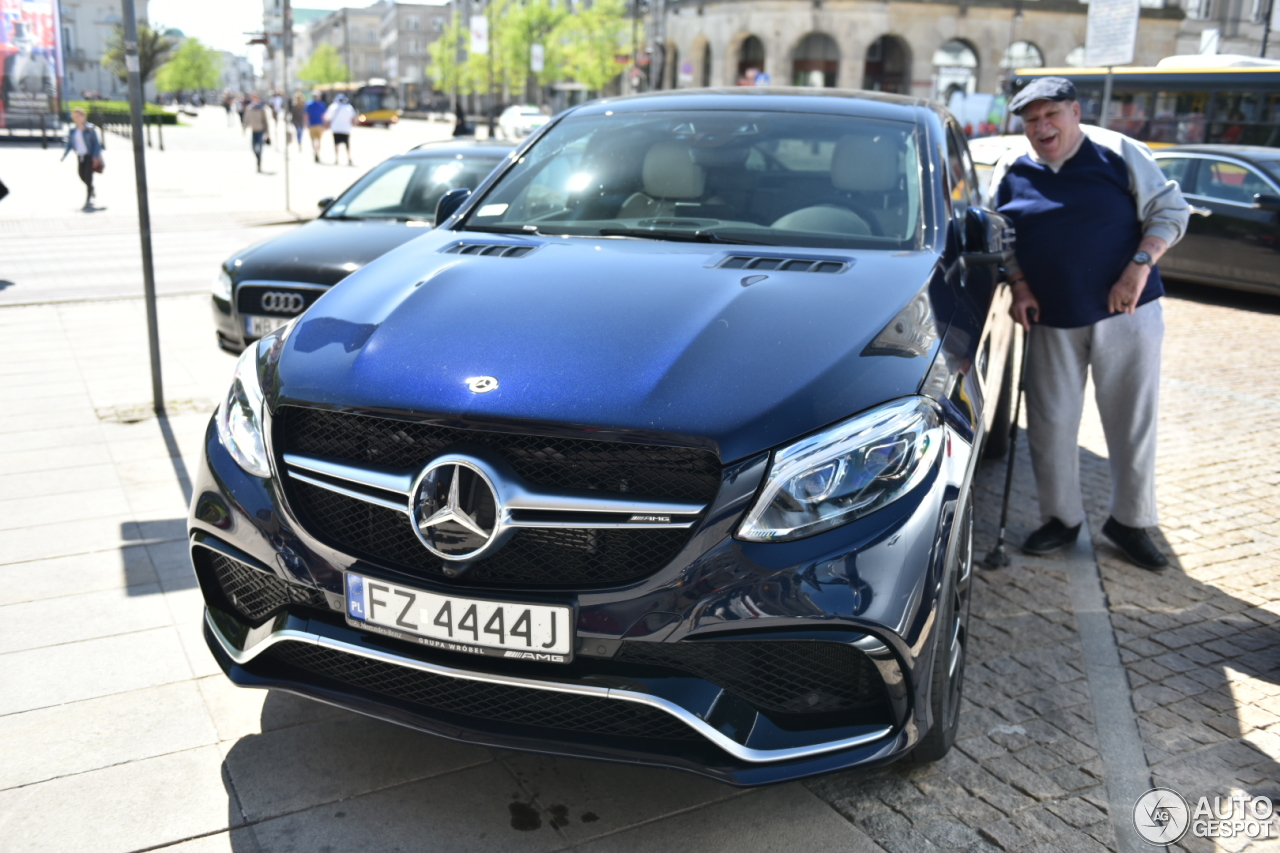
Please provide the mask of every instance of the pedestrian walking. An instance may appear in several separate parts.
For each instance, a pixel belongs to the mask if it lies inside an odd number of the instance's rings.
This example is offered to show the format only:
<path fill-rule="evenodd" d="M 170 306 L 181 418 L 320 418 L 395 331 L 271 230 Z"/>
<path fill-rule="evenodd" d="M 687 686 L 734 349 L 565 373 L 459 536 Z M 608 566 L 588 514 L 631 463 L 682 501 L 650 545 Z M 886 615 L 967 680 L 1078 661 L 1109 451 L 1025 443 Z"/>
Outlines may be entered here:
<path fill-rule="evenodd" d="M 339 146 L 346 146 L 348 165 L 353 167 L 350 144 L 350 134 L 355 122 L 356 114 L 354 108 L 349 104 L 345 95 L 339 94 L 326 111 L 324 118 L 325 126 L 333 133 L 335 156 L 335 165 L 339 164 Z"/>
<path fill-rule="evenodd" d="M 301 92 L 297 92 L 290 107 L 290 120 L 293 126 L 296 136 L 297 145 L 300 153 L 302 152 L 302 140 L 304 131 L 308 124 L 306 107 L 303 96 Z"/>
<path fill-rule="evenodd" d="M 72 112 L 73 127 L 68 135 L 61 160 L 65 160 L 68 154 L 74 151 L 77 157 L 79 176 L 86 188 L 86 199 L 82 209 L 86 211 L 94 210 L 93 200 L 95 196 L 93 181 L 93 174 L 103 172 L 102 145 L 96 127 L 88 122 L 85 110 L 76 107 Z"/>
<path fill-rule="evenodd" d="M 1158 523 L 1155 490 L 1156 425 L 1163 321 L 1160 297 L 1165 293 L 1156 261 L 1185 234 L 1189 209 L 1176 183 L 1167 179 L 1145 146 L 1117 132 L 1081 124 L 1081 111 L 1073 84 L 1063 77 L 1035 79 L 1013 98 L 1009 108 L 1022 122 L 1026 138 L 1004 155 L 994 169 L 990 186 L 993 206 L 1012 220 L 1017 234 L 1015 257 L 1006 260 L 1013 289 L 1012 315 L 1030 334 L 1026 386 L 1028 436 L 1043 525 L 1025 540 L 1024 552 L 1048 554 L 1074 543 L 1085 517 L 1080 482 L 1078 437 L 1087 373 L 1091 371 L 1109 456 L 1112 484 L 1109 516 L 1102 531 L 1136 566 L 1158 571 L 1169 564 L 1146 531 Z"/>
<path fill-rule="evenodd" d="M 306 109 L 308 128 L 315 162 L 319 163 L 323 136 L 325 129 L 325 116 L 327 107 L 318 93 L 313 93 L 311 99 L 307 104 Z"/>
<path fill-rule="evenodd" d="M 255 93 L 250 96 L 250 101 L 244 111 L 242 119 L 242 133 L 247 128 L 251 133 L 251 146 L 257 162 L 257 171 L 262 172 L 261 162 L 264 145 L 270 145 L 269 123 L 266 108 L 258 95 Z"/>

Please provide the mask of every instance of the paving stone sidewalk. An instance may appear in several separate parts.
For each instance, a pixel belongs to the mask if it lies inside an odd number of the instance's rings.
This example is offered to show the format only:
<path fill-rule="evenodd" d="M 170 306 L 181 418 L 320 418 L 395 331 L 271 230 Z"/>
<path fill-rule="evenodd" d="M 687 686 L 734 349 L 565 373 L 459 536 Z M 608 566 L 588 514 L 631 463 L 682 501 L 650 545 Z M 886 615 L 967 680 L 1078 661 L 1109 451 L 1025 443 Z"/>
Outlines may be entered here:
<path fill-rule="evenodd" d="M 212 402 L 224 389 L 232 359 L 213 350 L 205 299 L 175 296 L 160 301 L 169 397 L 183 403 L 165 422 L 138 416 L 150 393 L 140 301 L 0 308 L 0 383 L 8 403 L 0 415 L 0 697 L 0 851 L 170 849 L 188 851 L 391 850 L 620 850 L 651 849 L 893 851 L 1096 851 L 1117 849 L 1116 821 L 1129 820 L 1132 803 L 1111 803 L 1071 592 L 1071 555 L 1016 559 L 1008 570 L 977 575 L 964 715 L 958 748 L 937 766 L 900 764 L 746 793 L 685 774 L 515 754 L 453 744 L 285 695 L 235 689 L 219 674 L 199 635 L 200 600 L 185 552 L 184 493 Z M 1264 342 L 1280 339 L 1280 304 L 1246 299 L 1208 300 L 1193 290 L 1166 301 L 1167 335 L 1159 497 L 1175 568 L 1158 577 L 1123 564 L 1099 536 L 1094 543 L 1152 777 L 1190 797 L 1246 791 L 1280 798 L 1277 644 L 1280 598 L 1275 542 L 1280 536 L 1280 455 L 1274 438 L 1280 383 Z M 1091 411 L 1081 441 L 1092 528 L 1105 519 L 1106 447 Z M 993 541 L 1003 466 L 989 462 L 981 471 L 977 547 L 984 552 Z M 1011 529 L 1018 538 L 1038 523 L 1025 448 L 1018 468 Z M 1186 850 L 1274 850 L 1276 844 L 1223 841 L 1184 843 Z"/>

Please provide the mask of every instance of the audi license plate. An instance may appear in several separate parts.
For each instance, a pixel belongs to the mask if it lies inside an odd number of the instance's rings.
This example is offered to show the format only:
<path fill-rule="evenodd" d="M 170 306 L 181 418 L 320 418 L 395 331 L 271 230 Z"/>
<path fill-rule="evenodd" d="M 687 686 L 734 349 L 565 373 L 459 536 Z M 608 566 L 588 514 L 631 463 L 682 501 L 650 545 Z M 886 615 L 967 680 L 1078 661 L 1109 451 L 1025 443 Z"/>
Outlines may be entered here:
<path fill-rule="evenodd" d="M 348 623 L 355 627 L 449 651 L 546 662 L 569 663 L 572 651 L 572 607 L 557 605 L 539 605 L 486 600 L 436 594 L 354 574 L 346 574 L 346 610 Z"/>
<path fill-rule="evenodd" d="M 245 330 L 248 335 L 260 338 L 282 327 L 294 319 L 290 317 L 258 316 L 250 315 L 245 317 Z"/>

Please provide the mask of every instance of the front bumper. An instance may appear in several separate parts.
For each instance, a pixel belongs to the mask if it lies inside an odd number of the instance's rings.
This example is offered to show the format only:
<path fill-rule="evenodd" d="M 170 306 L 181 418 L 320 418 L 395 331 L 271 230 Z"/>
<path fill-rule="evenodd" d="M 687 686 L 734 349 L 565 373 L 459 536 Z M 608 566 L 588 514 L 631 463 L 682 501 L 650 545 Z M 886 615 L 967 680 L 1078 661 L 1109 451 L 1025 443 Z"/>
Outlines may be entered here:
<path fill-rule="evenodd" d="M 310 537 L 290 514 L 279 482 L 246 476 L 231 460 L 210 428 L 199 468 L 191 516 L 192 550 L 207 604 L 205 637 L 227 675 L 239 685 L 283 689 L 453 739 L 492 746 L 683 769 L 739 785 L 767 784 L 853 766 L 887 762 L 908 752 L 928 728 L 928 689 L 936 593 L 950 552 L 951 522 L 970 472 L 968 446 L 953 436 L 956 453 L 915 493 L 867 518 L 800 542 L 765 544 L 740 543 L 730 537 L 763 472 L 763 462 L 726 469 L 742 495 L 711 507 L 699 530 L 673 562 L 645 580 L 616 589 L 583 591 L 571 596 L 578 612 L 577 655 L 572 666 L 505 661 L 440 652 L 351 628 L 343 618 L 342 571 L 379 572 L 381 568 L 338 553 Z M 689 645 L 729 641 L 767 643 L 798 641 L 845 646 L 870 660 L 886 701 L 880 714 L 821 715 L 808 722 L 758 708 L 710 679 L 640 667 L 619 667 L 614 659 L 626 644 Z M 232 559 L 286 592 L 265 620 L 247 616 L 208 564 L 209 553 Z M 462 594 L 465 590 L 418 579 L 417 586 Z M 546 597 L 546 592 L 511 591 L 511 599 Z M 533 723 L 518 708 L 543 708 Z"/>

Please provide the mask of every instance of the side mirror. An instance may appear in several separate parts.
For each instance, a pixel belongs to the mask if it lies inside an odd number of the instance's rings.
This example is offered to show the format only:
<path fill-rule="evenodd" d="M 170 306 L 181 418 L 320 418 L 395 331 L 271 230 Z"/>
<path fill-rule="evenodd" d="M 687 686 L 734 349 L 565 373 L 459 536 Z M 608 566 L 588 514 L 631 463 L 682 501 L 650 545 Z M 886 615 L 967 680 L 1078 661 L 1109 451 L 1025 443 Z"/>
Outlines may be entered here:
<path fill-rule="evenodd" d="M 1254 194 L 1252 208 L 1270 211 L 1280 211 L 1280 196 L 1269 194 Z"/>
<path fill-rule="evenodd" d="M 438 201 L 435 213 L 434 225 L 438 227 L 453 215 L 471 195 L 472 189 L 458 188 L 447 191 Z"/>
<path fill-rule="evenodd" d="M 335 200 L 335 198 L 330 196 L 322 198 L 318 201 L 318 206 L 321 211 L 326 210 Z"/>
<path fill-rule="evenodd" d="M 1005 251 L 1012 246 L 1013 231 L 1010 222 L 1002 215 L 977 207 L 969 207 L 966 211 L 962 240 L 964 254 L 970 262 L 1000 262 L 1003 258 Z"/>

